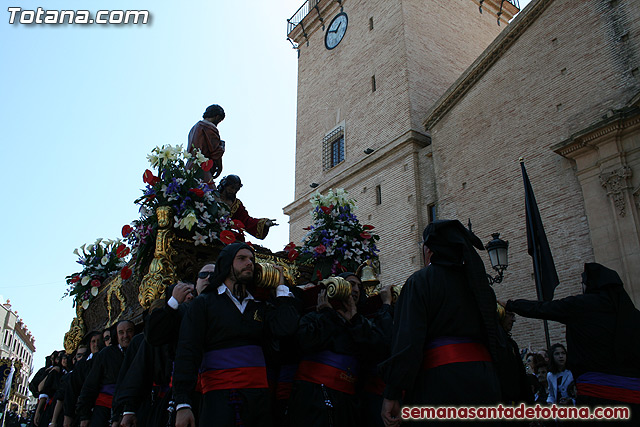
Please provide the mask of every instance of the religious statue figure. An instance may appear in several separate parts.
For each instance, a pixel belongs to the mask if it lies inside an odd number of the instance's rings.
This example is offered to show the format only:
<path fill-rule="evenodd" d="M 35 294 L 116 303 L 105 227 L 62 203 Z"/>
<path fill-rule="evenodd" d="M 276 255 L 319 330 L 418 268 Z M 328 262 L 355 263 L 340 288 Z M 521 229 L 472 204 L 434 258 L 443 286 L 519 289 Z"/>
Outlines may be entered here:
<path fill-rule="evenodd" d="M 230 206 L 231 218 L 242 222 L 246 231 L 253 236 L 259 239 L 264 239 L 267 235 L 270 227 L 278 225 L 275 219 L 262 218 L 258 219 L 250 216 L 240 200 L 235 197 L 242 186 L 240 177 L 236 175 L 228 175 L 221 180 L 218 186 L 218 191 L 220 195 L 220 201 Z M 236 233 L 236 239 L 240 241 L 244 241 L 244 237 L 240 233 Z"/>
<path fill-rule="evenodd" d="M 188 136 L 188 144 L 187 148 L 188 152 L 193 154 L 194 149 L 198 148 L 204 156 L 213 161 L 213 166 L 209 171 L 205 171 L 203 179 L 206 182 L 211 182 L 221 174 L 222 170 L 222 158 L 225 151 L 225 145 L 220 136 L 217 126 L 225 117 L 225 113 L 222 107 L 215 104 L 207 107 L 203 115 L 203 119 L 195 124 L 191 129 Z M 190 167 L 190 161 L 187 167 Z"/>

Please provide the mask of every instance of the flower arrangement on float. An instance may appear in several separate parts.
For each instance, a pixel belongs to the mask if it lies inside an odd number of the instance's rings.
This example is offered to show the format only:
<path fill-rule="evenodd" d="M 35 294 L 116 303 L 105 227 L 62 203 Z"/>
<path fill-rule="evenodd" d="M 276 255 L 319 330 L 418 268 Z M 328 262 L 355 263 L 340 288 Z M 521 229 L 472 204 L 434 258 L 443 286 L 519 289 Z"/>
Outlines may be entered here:
<path fill-rule="evenodd" d="M 206 158 L 197 148 L 192 155 L 180 145 L 164 145 L 160 147 L 155 147 L 147 157 L 152 169 L 157 170 L 157 175 L 148 168 L 143 174 L 143 181 L 146 185 L 141 196 L 135 202 L 139 207 L 141 218 L 123 227 L 123 236 L 131 247 L 137 266 L 152 258 L 158 224 L 156 209 L 163 206 L 171 207 L 174 217 L 174 226 L 176 234 L 192 239 L 195 245 L 211 244 L 220 241 L 227 245 L 236 240 L 232 230 L 243 225 L 232 222 L 228 207 L 216 199 L 216 190 L 202 180 L 204 173 L 212 168 L 213 161 Z"/>
<path fill-rule="evenodd" d="M 343 188 L 338 188 L 335 192 L 331 188 L 325 196 L 316 191 L 310 199 L 312 206 L 312 225 L 306 229 L 307 233 L 299 247 L 292 242 L 285 247 L 290 262 L 296 260 L 302 263 L 313 263 L 315 267 L 315 274 L 320 279 L 346 271 L 356 271 L 359 266 L 369 259 L 377 259 L 379 250 L 376 246 L 379 236 L 371 232 L 375 228 L 371 225 L 362 225 L 353 212 L 357 209 L 355 200 L 348 197 L 348 193 Z"/>
<path fill-rule="evenodd" d="M 82 270 L 66 277 L 68 288 L 64 296 L 74 296 L 74 305 L 81 305 L 83 309 L 87 308 L 94 297 L 98 295 L 99 289 L 108 277 L 119 271 L 122 278 L 127 280 L 132 274 L 132 270 L 126 265 L 130 250 L 120 239 L 112 240 L 99 238 L 94 243 L 84 244 L 72 252 L 79 257 L 77 261 L 82 266 Z"/>

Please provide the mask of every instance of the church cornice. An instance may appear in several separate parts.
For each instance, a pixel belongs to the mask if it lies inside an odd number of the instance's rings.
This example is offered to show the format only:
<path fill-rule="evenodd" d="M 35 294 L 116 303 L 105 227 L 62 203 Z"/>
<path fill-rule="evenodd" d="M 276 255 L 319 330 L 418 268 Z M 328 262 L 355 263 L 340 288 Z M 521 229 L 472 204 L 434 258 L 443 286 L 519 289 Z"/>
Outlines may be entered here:
<path fill-rule="evenodd" d="M 559 143 L 552 147 L 553 151 L 562 156 L 568 158 L 572 158 L 583 149 L 596 146 L 600 140 L 610 134 L 616 134 L 630 128 L 640 125 L 640 108 L 634 106 L 625 108 L 612 113 L 601 121 L 592 125 L 585 129 L 574 134 L 566 140 Z"/>
<path fill-rule="evenodd" d="M 423 123 L 426 130 L 430 130 L 437 122 L 457 104 L 462 98 L 505 53 L 513 44 L 538 18 L 554 0 L 533 0 L 498 36 L 476 60 L 433 106 L 427 114 L 427 117 Z"/>

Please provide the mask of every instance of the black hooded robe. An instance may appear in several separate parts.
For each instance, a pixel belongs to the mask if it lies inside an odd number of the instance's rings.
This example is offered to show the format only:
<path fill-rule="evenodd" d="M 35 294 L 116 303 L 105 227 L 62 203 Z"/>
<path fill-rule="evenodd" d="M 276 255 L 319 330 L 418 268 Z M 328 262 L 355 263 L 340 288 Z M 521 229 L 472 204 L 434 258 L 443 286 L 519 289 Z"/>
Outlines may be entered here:
<path fill-rule="evenodd" d="M 473 247 L 481 246 L 481 242 L 457 221 L 435 221 L 426 228 L 424 234 L 425 245 L 433 251 L 430 264 L 409 277 L 404 286 L 395 307 L 393 339 L 390 358 L 378 366 L 387 386 L 384 393 L 385 399 L 402 401 L 403 405 L 449 406 L 454 405 L 496 405 L 500 399 L 500 387 L 492 360 L 497 344 L 497 323 L 495 294 L 488 284 L 483 264 Z M 459 350 L 460 345 L 474 350 L 462 352 L 471 356 L 464 360 L 453 363 L 449 357 L 441 359 L 442 364 L 433 364 L 434 353 L 450 345 Z"/>
<path fill-rule="evenodd" d="M 232 267 L 233 261 L 238 251 L 245 249 L 252 250 L 248 245 L 240 243 L 229 245 L 222 250 L 216 262 L 216 274 L 211 283 L 203 293 L 193 300 L 182 322 L 176 356 L 175 371 L 173 381 L 175 402 L 178 408 L 183 404 L 191 405 L 194 392 L 203 360 L 207 359 L 207 353 L 228 354 L 246 349 L 265 346 L 271 338 L 285 338 L 293 335 L 297 328 L 299 317 L 293 298 L 285 296 L 275 298 L 274 305 L 259 300 L 249 300 L 243 314 L 226 293 L 219 294 L 217 289 L 224 281 Z M 200 413 L 200 425 L 209 427 L 224 426 L 235 426 L 237 421 L 248 427 L 255 426 L 272 426 L 271 399 L 268 388 L 228 388 L 207 390 L 203 384 L 202 407 Z"/>
<path fill-rule="evenodd" d="M 124 359 L 124 352 L 117 344 L 106 347 L 93 357 L 94 360 L 90 371 L 82 387 L 77 403 L 77 414 L 80 421 L 85 420 L 91 420 L 90 427 L 102 427 L 110 425 L 111 413 L 111 403 L 104 403 L 98 399 L 109 395 L 113 396 L 119 372 Z"/>
<path fill-rule="evenodd" d="M 634 306 L 622 286 L 622 282 L 616 272 L 598 264 L 590 263 L 585 265 L 583 280 L 586 286 L 586 294 L 545 302 L 522 300 L 509 301 L 505 308 L 522 316 L 556 321 L 566 325 L 567 357 L 567 365 L 571 370 L 578 385 L 578 404 L 599 405 L 622 405 L 630 407 L 635 420 L 640 413 L 640 403 L 634 402 L 630 392 L 625 396 L 621 396 L 624 400 L 613 398 L 599 398 L 582 394 L 581 387 L 594 373 L 624 377 L 636 384 L 637 393 L 632 393 L 640 396 L 640 317 L 640 313 Z"/>

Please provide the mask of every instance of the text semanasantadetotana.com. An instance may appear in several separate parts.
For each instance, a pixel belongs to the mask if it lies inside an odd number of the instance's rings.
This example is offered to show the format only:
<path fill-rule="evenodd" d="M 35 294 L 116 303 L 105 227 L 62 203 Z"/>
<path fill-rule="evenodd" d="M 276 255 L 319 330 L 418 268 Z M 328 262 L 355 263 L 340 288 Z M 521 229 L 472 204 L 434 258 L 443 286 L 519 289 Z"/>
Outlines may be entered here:
<path fill-rule="evenodd" d="M 89 10 L 45 10 L 39 7 L 35 10 L 28 10 L 17 7 L 9 7 L 9 24 L 19 23 L 22 24 L 140 24 L 147 24 L 149 20 L 150 14 L 148 10 L 100 10 L 95 13 L 95 19 Z"/>
<path fill-rule="evenodd" d="M 578 407 L 558 406 L 554 404 L 550 406 L 529 406 L 523 404 L 513 407 L 500 405 L 496 406 L 458 407 L 409 407 L 403 407 L 401 411 L 401 418 L 407 420 L 416 419 L 446 419 L 507 420 L 512 419 L 531 420 L 558 419 L 562 420 L 607 419 L 629 419 L 630 411 L 628 407 L 597 407 L 592 410 L 587 406 Z"/>

